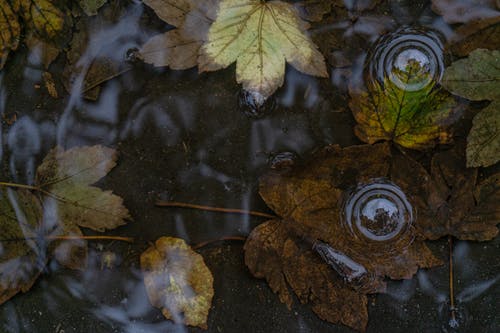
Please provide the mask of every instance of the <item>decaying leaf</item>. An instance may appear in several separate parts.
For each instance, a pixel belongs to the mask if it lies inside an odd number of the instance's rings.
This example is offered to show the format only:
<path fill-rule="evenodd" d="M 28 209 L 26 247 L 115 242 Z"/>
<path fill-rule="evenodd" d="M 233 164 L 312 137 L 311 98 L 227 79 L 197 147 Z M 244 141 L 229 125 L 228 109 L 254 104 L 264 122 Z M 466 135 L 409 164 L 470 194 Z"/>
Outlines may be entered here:
<path fill-rule="evenodd" d="M 350 93 L 351 99 L 349 105 L 357 122 L 355 133 L 360 139 L 368 143 L 372 143 L 382 140 L 390 140 L 404 147 L 415 149 L 424 149 L 432 147 L 439 143 L 450 142 L 450 135 L 446 130 L 456 118 L 458 111 L 457 104 L 452 96 L 442 89 L 437 89 L 433 83 L 426 86 L 419 90 L 412 91 L 401 88 L 386 77 L 384 84 L 374 80 L 367 89 L 357 90 L 351 88 Z"/>
<path fill-rule="evenodd" d="M 26 190 L 21 190 L 15 191 L 8 189 L 0 189 L 0 229 L 2 229 L 0 243 L 0 304 L 6 301 L 15 295 L 20 292 L 27 292 L 32 286 L 44 268 L 46 261 L 45 254 L 38 242 L 38 235 L 42 217 L 42 207 L 36 197 Z"/>
<path fill-rule="evenodd" d="M 432 9 L 438 14 L 442 16 L 445 21 L 450 24 L 461 23 L 465 23 L 479 19 L 483 19 L 498 16 L 500 16 L 500 11 L 499 2 L 496 0 L 432 0 Z"/>
<path fill-rule="evenodd" d="M 125 45 L 120 37 L 121 32 L 113 32 L 112 25 L 117 23 L 124 14 L 123 9 L 118 2 L 113 2 L 100 11 L 97 16 L 83 18 L 77 23 L 76 28 L 78 31 L 74 34 L 70 44 L 70 48 L 67 52 L 66 56 L 68 61 L 64 70 L 64 85 L 67 91 L 71 93 L 81 93 L 84 98 L 91 100 L 97 100 L 100 93 L 100 85 L 130 70 L 133 66 L 126 59 Z M 124 50 L 120 53 L 116 50 Z"/>
<path fill-rule="evenodd" d="M 272 289 L 280 295 L 280 300 L 291 305 L 290 287 L 303 303 L 310 302 L 314 311 L 323 319 L 332 322 L 340 322 L 359 330 L 364 330 L 368 319 L 365 294 L 385 291 L 385 277 L 396 279 L 411 278 L 419 267 L 431 267 L 440 264 L 416 233 L 418 221 L 414 219 L 414 210 L 426 209 L 426 198 L 421 198 L 420 187 L 414 187 L 411 181 L 414 170 L 400 165 L 417 163 L 399 154 L 391 153 L 390 144 L 353 146 L 342 149 L 338 146 L 329 146 L 316 154 L 311 162 L 288 172 L 273 171 L 263 176 L 260 181 L 260 194 L 265 201 L 283 220 L 266 222 L 254 230 L 245 245 L 245 261 L 255 276 L 266 278 Z M 417 181 L 425 183 L 425 178 Z"/>
<path fill-rule="evenodd" d="M 202 256 L 191 249 L 182 239 L 170 237 L 161 237 L 141 255 L 140 262 L 144 277 L 144 281 L 149 298 L 152 305 L 161 309 L 165 317 L 175 322 L 207 329 L 207 319 L 214 294 L 212 274 L 205 264 Z"/>
<path fill-rule="evenodd" d="M 21 15 L 28 26 L 39 35 L 50 39 L 56 37 L 59 32 L 61 32 L 64 26 L 65 13 L 55 6 L 51 0 L 16 0 L 19 4 L 20 12 Z"/>
<path fill-rule="evenodd" d="M 322 77 L 328 76 L 324 59 L 306 32 L 308 24 L 301 20 L 297 11 L 292 5 L 279 1 L 263 2 L 259 0 L 221 0 L 215 22 L 211 25 L 206 42 L 202 46 L 199 58 L 199 68 L 201 72 L 223 69 L 236 62 L 236 72 L 237 82 L 242 84 L 244 89 L 265 100 L 283 84 L 285 72 L 285 63 L 289 63 L 298 70 L 307 74 Z"/>
<path fill-rule="evenodd" d="M 474 118 L 473 125 L 468 137 L 467 152 L 467 166 L 472 167 L 485 166 L 489 166 L 494 164 L 500 160 L 500 50 L 491 50 L 479 49 L 472 52 L 468 58 L 459 60 L 455 62 L 445 70 L 442 85 L 453 93 L 472 100 L 490 100 L 493 102 Z"/>
<path fill-rule="evenodd" d="M 206 38 L 209 28 L 215 19 L 216 11 L 220 0 L 199 1 L 187 0 L 145 0 L 144 3 L 153 9 L 160 18 L 169 24 L 178 27 L 163 34 L 155 35 L 142 46 L 140 53 L 145 62 L 158 66 L 168 66 L 173 69 L 180 70 L 197 66 L 199 49 Z"/>
<path fill-rule="evenodd" d="M 479 19 L 466 24 L 456 29 L 455 34 L 449 45 L 450 50 L 455 54 L 459 56 L 466 56 L 474 50 L 480 48 L 493 50 L 500 49 L 500 11 L 496 17 Z"/>
<path fill-rule="evenodd" d="M 292 3 L 297 9 L 301 18 L 307 21 L 314 22 L 321 21 L 324 15 L 331 11 L 332 6 L 343 6 L 345 1 L 339 0 L 303 0 Z"/>
<path fill-rule="evenodd" d="M 448 235 L 464 240 L 474 240 L 481 241 L 493 239 L 498 233 L 497 225 L 500 221 L 500 207 L 498 203 L 500 199 L 500 175 L 496 174 L 478 183 L 476 169 L 466 169 L 463 156 L 456 149 L 436 154 L 433 158 L 431 168 L 432 181 L 428 186 L 429 197 L 428 202 L 429 208 L 421 211 L 418 225 L 421 233 L 428 239 L 436 239 Z M 414 169 L 416 174 L 426 175 L 422 170 Z"/>
<path fill-rule="evenodd" d="M 30 186 L 31 190 L 19 189 L 15 191 L 9 189 L 0 191 L 0 225 L 2 232 L 0 239 L 0 304 L 20 291 L 25 292 L 30 288 L 42 270 L 50 253 L 64 266 L 75 269 L 82 269 L 86 266 L 87 246 L 86 241 L 78 238 L 83 235 L 79 227 L 86 227 L 101 231 L 114 228 L 125 223 L 125 219 L 130 219 L 128 211 L 123 205 L 121 198 L 111 193 L 90 185 L 100 180 L 115 166 L 116 151 L 102 146 L 93 146 L 72 149 L 65 151 L 58 149 L 51 150 L 37 170 L 36 185 Z"/>
<path fill-rule="evenodd" d="M 17 49 L 19 42 L 21 29 L 19 24 L 17 15 L 12 9 L 9 2 L 6 0 L 0 0 L 0 69 L 4 66 L 5 62 L 10 51 Z"/>

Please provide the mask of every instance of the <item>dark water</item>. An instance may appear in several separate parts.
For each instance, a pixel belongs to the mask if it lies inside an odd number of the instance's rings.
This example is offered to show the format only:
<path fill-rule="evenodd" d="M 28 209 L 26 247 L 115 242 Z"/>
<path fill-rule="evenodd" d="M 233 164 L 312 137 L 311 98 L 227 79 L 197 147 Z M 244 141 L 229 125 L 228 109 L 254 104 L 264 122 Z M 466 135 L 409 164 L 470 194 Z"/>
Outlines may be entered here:
<path fill-rule="evenodd" d="M 40 83 L 43 71 L 25 47 L 11 55 L 6 66 L 0 73 L 0 93 L 2 178 L 22 183 L 33 183 L 36 167 L 51 148 L 57 145 L 64 147 L 101 144 L 117 148 L 120 154 L 118 166 L 98 184 L 122 196 L 135 221 L 107 234 L 134 237 L 134 244 L 115 242 L 90 242 L 89 265 L 85 271 L 70 271 L 52 261 L 29 293 L 18 295 L 0 307 L 0 332 L 182 332 L 199 330 L 171 324 L 148 302 L 139 267 L 139 255 L 157 238 L 164 235 L 180 237 L 192 244 L 234 235 L 244 236 L 264 220 L 244 216 L 154 207 L 157 198 L 216 206 L 268 211 L 258 194 L 258 177 L 270 167 L 269 162 L 280 152 L 292 153 L 299 159 L 306 159 L 311 150 L 332 143 L 348 146 L 361 143 L 353 134 L 354 120 L 347 106 L 346 82 L 343 78 L 347 69 L 359 76 L 368 47 L 386 30 L 393 31 L 402 26 L 423 26 L 434 29 L 445 37 L 451 34 L 452 28 L 433 12 L 427 1 L 390 1 L 364 15 L 363 11 L 352 11 L 351 19 L 314 28 L 313 33 L 316 37 L 336 31 L 350 36 L 343 50 L 353 62 L 353 66 L 331 68 L 331 79 L 318 79 L 304 75 L 288 66 L 284 85 L 264 110 L 250 112 L 241 101 L 241 88 L 236 84 L 234 66 L 222 71 L 199 75 L 196 70 L 174 71 L 133 63 L 131 70 L 104 84 L 97 102 L 82 101 L 76 94 L 61 93 L 61 98 L 54 99 L 43 89 L 34 87 Z M 296 302 L 290 312 L 263 281 L 253 278 L 243 263 L 243 242 L 215 242 L 199 250 L 215 277 L 215 295 L 208 323 L 210 332 L 350 332 L 348 328 L 323 322 L 306 306 Z M 410 280 L 390 282 L 387 294 L 369 297 L 369 332 L 454 332 L 449 323 L 448 265 L 420 272 Z M 500 328 L 498 309 L 500 263 L 497 256 L 500 245 L 498 238 L 484 243 L 456 242 L 454 246 L 455 276 L 455 293 L 458 310 L 458 332 L 498 332 Z M 165 28 L 149 9 L 144 9 L 141 4 L 129 3 L 130 14 L 114 25 L 105 26 L 95 34 L 95 41 L 108 55 L 124 60 L 128 50 L 141 45 L 148 37 Z M 434 253 L 446 261 L 448 257 L 448 244 L 444 240 L 430 243 Z M 103 266 L 103 258 L 113 252 L 117 258 L 112 267 Z M 52 68 L 55 73 L 61 73 L 64 62 L 61 55 Z M 457 130 L 470 126 L 471 115 L 465 114 Z M 84 55 L 83 62 L 93 58 L 90 52 Z M 428 155 L 416 153 L 417 157 L 425 159 Z"/>

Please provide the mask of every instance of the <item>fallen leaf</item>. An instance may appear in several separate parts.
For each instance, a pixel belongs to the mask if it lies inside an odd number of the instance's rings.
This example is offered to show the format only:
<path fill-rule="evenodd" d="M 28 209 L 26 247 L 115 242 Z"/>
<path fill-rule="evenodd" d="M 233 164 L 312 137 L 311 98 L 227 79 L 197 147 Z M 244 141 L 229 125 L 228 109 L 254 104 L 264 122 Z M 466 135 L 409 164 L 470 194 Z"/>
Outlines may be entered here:
<path fill-rule="evenodd" d="M 470 53 L 469 57 L 455 62 L 445 70 L 442 83 L 444 87 L 453 93 L 471 100 L 489 100 L 493 102 L 473 119 L 473 126 L 468 136 L 467 155 L 467 166 L 472 167 L 485 166 L 489 166 L 494 164 L 500 160 L 500 51 L 496 50 L 491 51 L 483 49 L 479 49 Z"/>
<path fill-rule="evenodd" d="M 432 0 L 432 10 L 443 17 L 444 21 L 450 24 L 461 23 L 466 23 L 475 20 L 488 18 L 498 16 L 500 15 L 500 13 L 497 0 Z"/>
<path fill-rule="evenodd" d="M 56 6 L 54 4 L 52 0 L 16 0 L 19 4 L 20 14 L 23 18 L 25 23 L 35 32 L 40 36 L 50 39 L 54 38 L 64 29 L 65 13 Z"/>
<path fill-rule="evenodd" d="M 63 83 L 67 91 L 71 93 L 81 93 L 84 98 L 91 100 L 97 100 L 100 93 L 100 86 L 104 83 L 132 69 L 132 65 L 126 61 L 126 57 L 123 40 L 119 38 L 121 33 L 114 33 L 110 37 L 109 32 L 114 30 L 111 27 L 119 22 L 124 16 L 123 9 L 118 2 L 113 2 L 100 11 L 97 16 L 82 18 L 76 25 L 77 32 L 73 34 L 69 49 L 66 54 L 68 60 L 63 73 L 64 78 Z M 123 52 L 118 52 L 118 50 L 123 50 Z"/>
<path fill-rule="evenodd" d="M 207 329 L 207 319 L 214 294 L 212 274 L 205 264 L 202 256 L 191 249 L 182 239 L 170 237 L 160 237 L 154 244 L 141 254 L 140 262 L 149 299 L 152 305 L 162 309 L 163 316 L 175 322 Z"/>
<path fill-rule="evenodd" d="M 41 165 L 37 168 L 36 185 L 45 191 L 55 196 L 58 201 L 58 212 L 62 222 L 101 231 L 112 229 L 124 224 L 126 219 L 130 219 L 129 211 L 123 206 L 123 199 L 109 191 L 104 191 L 97 187 L 91 186 L 107 174 L 116 164 L 117 155 L 115 150 L 101 146 L 75 148 L 65 151 L 56 148 L 50 151 L 44 159 Z"/>
<path fill-rule="evenodd" d="M 449 48 L 452 52 L 454 54 L 458 56 L 466 56 L 474 50 L 480 48 L 489 49 L 491 50 L 500 49 L 500 11 L 499 14 L 495 17 L 479 19 L 468 23 L 456 29 L 455 34 L 451 41 L 449 43 Z"/>
<path fill-rule="evenodd" d="M 260 178 L 260 194 L 264 200 L 282 219 L 278 221 L 271 221 L 253 230 L 245 246 L 245 261 L 256 277 L 265 277 L 273 290 L 280 294 L 280 301 L 291 305 L 289 285 L 302 302 L 311 302 L 313 310 L 322 318 L 331 322 L 340 322 L 359 330 L 364 330 L 368 319 L 365 294 L 385 291 L 385 277 L 396 279 L 410 279 L 420 267 L 431 267 L 440 264 L 416 233 L 414 212 L 426 207 L 426 200 L 418 200 L 419 191 L 406 179 L 414 174 L 412 168 L 397 169 L 404 163 L 412 165 L 413 161 L 399 154 L 392 154 L 388 143 L 341 148 L 335 145 L 327 147 L 314 155 L 311 162 L 285 172 L 278 170 L 272 171 Z M 397 211 L 376 210 L 376 207 L 398 207 Z M 368 198 L 365 203 L 359 198 Z M 341 301 L 345 305 L 338 308 Z"/>
<path fill-rule="evenodd" d="M 209 28 L 215 18 L 215 13 L 218 7 L 219 0 L 202 1 L 182 0 L 145 0 L 144 3 L 153 9 L 160 18 L 169 24 L 178 28 L 151 37 L 141 48 L 140 54 L 144 62 L 158 66 L 168 66 L 173 69 L 177 70 L 188 69 L 197 65 L 199 49 L 206 38 Z"/>
<path fill-rule="evenodd" d="M 477 169 L 466 169 L 465 164 L 465 155 L 455 150 L 435 154 L 431 164 L 431 172 L 432 182 L 428 184 L 429 202 L 429 208 L 421 210 L 418 226 L 421 233 L 428 239 L 436 239 L 450 234 L 458 239 L 482 241 L 489 240 L 495 237 L 498 233 L 497 225 L 500 221 L 500 180 L 500 174 L 495 174 L 481 182 L 477 183 Z"/>
<path fill-rule="evenodd" d="M 293 3 L 295 7 L 298 11 L 301 18 L 307 21 L 313 22 L 317 22 L 322 20 L 325 14 L 329 13 L 332 9 L 332 6 L 343 6 L 344 2 L 341 0 L 304 0 L 302 1 L 298 1 Z"/>
<path fill-rule="evenodd" d="M 35 34 L 31 33 L 26 37 L 24 42 L 29 47 L 30 51 L 29 61 L 31 65 L 37 66 L 41 66 L 45 69 L 48 69 L 52 62 L 56 59 L 60 52 L 60 48 L 57 47 L 53 44 L 45 41 L 39 38 Z"/>
<path fill-rule="evenodd" d="M 81 8 L 82 8 L 86 15 L 90 16 L 97 15 L 98 10 L 108 1 L 106 0 L 79 0 L 79 4 Z"/>
<path fill-rule="evenodd" d="M 257 0 L 221 0 L 215 22 L 211 25 L 207 38 L 200 51 L 200 55 L 198 59 L 200 72 L 213 71 L 225 68 L 236 62 L 236 76 L 237 82 L 242 84 L 245 90 L 264 100 L 272 94 L 283 84 L 285 72 L 285 63 L 289 63 L 298 70 L 304 73 L 321 77 L 328 77 L 323 57 L 306 32 L 308 24 L 300 18 L 297 9 L 290 4 L 279 1 L 264 2 Z"/>
<path fill-rule="evenodd" d="M 357 122 L 355 133 L 363 142 L 374 143 L 381 140 L 390 140 L 404 147 L 421 150 L 432 147 L 439 143 L 445 143 L 450 141 L 450 135 L 447 130 L 449 126 L 455 120 L 459 110 L 453 97 L 444 90 L 437 88 L 433 82 L 418 90 L 405 90 L 387 78 L 383 84 L 375 80 L 368 84 L 368 89 L 350 89 L 350 95 L 351 99 L 349 105 Z"/>
<path fill-rule="evenodd" d="M 10 189 L 0 189 L 0 228 L 2 231 L 0 242 L 0 304 L 8 300 L 19 292 L 27 292 L 32 286 L 44 268 L 46 261 L 45 254 L 38 243 L 38 230 L 41 223 L 42 215 L 42 208 L 39 201 L 29 191 L 23 190 L 14 191 Z"/>
<path fill-rule="evenodd" d="M 9 52 L 17 49 L 19 43 L 21 28 L 18 21 L 18 16 L 13 10 L 10 4 L 7 0 L 0 0 L 0 69 L 3 68 Z"/>

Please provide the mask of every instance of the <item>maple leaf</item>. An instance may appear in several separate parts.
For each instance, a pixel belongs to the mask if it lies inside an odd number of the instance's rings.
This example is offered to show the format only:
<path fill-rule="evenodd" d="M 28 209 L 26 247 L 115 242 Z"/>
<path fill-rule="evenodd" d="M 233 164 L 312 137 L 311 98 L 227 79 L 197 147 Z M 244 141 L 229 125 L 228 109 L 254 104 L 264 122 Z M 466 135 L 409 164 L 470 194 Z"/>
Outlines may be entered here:
<path fill-rule="evenodd" d="M 419 267 L 431 267 L 440 263 L 418 236 L 412 211 L 425 207 L 427 197 L 421 198 L 421 194 L 398 174 L 402 172 L 409 178 L 412 174 L 412 168 L 400 168 L 400 165 L 414 162 L 399 154 L 392 154 L 388 143 L 347 147 L 343 149 L 336 145 L 327 147 L 314 155 L 313 163 L 305 164 L 287 172 L 273 171 L 260 178 L 260 194 L 264 200 L 282 219 L 268 222 L 253 231 L 245 245 L 245 260 L 252 273 L 257 277 L 266 278 L 271 288 L 278 293 L 282 302 L 291 305 L 290 287 L 302 302 L 311 302 L 312 308 L 321 318 L 331 322 L 340 322 L 359 330 L 364 330 L 368 319 L 365 294 L 385 291 L 385 277 L 400 279 L 411 278 Z M 397 206 L 399 210 L 390 212 L 380 208 Z"/>
<path fill-rule="evenodd" d="M 161 308 L 165 317 L 178 323 L 183 323 L 187 325 L 196 326 L 206 329 L 208 315 L 214 294 L 212 274 L 205 264 L 202 256 L 191 249 L 182 239 L 171 237 L 160 237 L 154 244 L 141 254 L 140 262 L 149 299 L 153 306 Z"/>
<path fill-rule="evenodd" d="M 200 47 L 205 39 L 210 26 L 215 19 L 215 13 L 218 7 L 219 0 L 200 1 L 184 0 L 145 0 L 144 2 L 147 6 L 151 7 L 160 18 L 169 24 L 178 28 L 154 36 L 147 41 L 140 49 L 140 54 L 145 62 L 158 66 L 168 66 L 173 69 L 178 70 L 191 68 L 196 66 L 198 62 L 198 55 Z"/>
<path fill-rule="evenodd" d="M 433 146 L 437 143 L 446 143 L 451 139 L 447 129 L 457 117 L 459 109 L 453 97 L 445 91 L 436 87 L 433 81 L 420 89 L 409 90 L 400 86 L 386 77 L 383 84 L 375 80 L 368 83 L 368 89 L 350 89 L 351 99 L 349 105 L 357 122 L 355 133 L 360 139 L 368 143 L 372 143 L 382 140 L 391 140 L 404 147 L 415 149 L 425 149 Z M 403 81 L 412 86 L 413 81 L 410 76 Z M 422 78 L 417 75 L 415 81 L 417 86 Z"/>
<path fill-rule="evenodd" d="M 0 242 L 0 303 L 5 301 L 20 291 L 26 292 L 32 285 L 43 269 L 49 252 L 64 266 L 74 269 L 82 269 L 86 266 L 87 244 L 79 227 L 86 227 L 99 231 L 115 228 L 131 219 L 128 211 L 123 205 L 123 200 L 109 191 L 104 191 L 91 185 L 107 174 L 115 165 L 116 151 L 102 146 L 92 146 L 72 149 L 65 151 L 58 149 L 51 150 L 37 169 L 36 183 L 32 186 L 19 184 L 1 183 L 8 187 L 18 187 L 17 192 L 10 189 L 0 191 L 0 227 L 3 233 Z"/>
<path fill-rule="evenodd" d="M 321 77 L 328 77 L 323 57 L 306 32 L 308 24 L 300 19 L 298 12 L 292 5 L 279 1 L 264 2 L 259 0 L 221 0 L 215 22 L 211 25 L 207 38 L 201 49 L 198 61 L 200 72 L 224 69 L 236 61 L 236 76 L 237 82 L 242 84 L 245 90 L 264 100 L 276 91 L 283 83 L 284 79 L 286 62 L 290 63 L 296 69 L 304 73 Z"/>
<path fill-rule="evenodd" d="M 443 78 L 443 86 L 453 93 L 474 101 L 485 100 L 493 101 L 487 107 L 474 117 L 473 125 L 467 139 L 467 166 L 472 167 L 477 167 L 482 166 L 486 167 L 494 164 L 500 160 L 500 50 L 491 50 L 479 49 L 471 52 L 468 58 L 459 60 L 446 69 Z"/>

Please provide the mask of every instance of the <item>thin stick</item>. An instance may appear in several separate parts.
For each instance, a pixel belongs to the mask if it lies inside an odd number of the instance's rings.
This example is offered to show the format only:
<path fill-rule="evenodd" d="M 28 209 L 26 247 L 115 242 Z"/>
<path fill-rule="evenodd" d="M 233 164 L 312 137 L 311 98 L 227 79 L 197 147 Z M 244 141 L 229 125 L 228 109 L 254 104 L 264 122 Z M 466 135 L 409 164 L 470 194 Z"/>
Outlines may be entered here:
<path fill-rule="evenodd" d="M 0 182 L 0 186 L 3 186 L 15 188 L 29 189 L 30 190 L 41 191 L 40 187 L 34 186 L 29 185 L 21 184 L 6 182 Z"/>
<path fill-rule="evenodd" d="M 50 240 L 103 240 L 122 241 L 131 243 L 134 242 L 134 239 L 130 237 L 112 236 L 45 236 L 40 238 L 34 237 L 17 238 L 9 239 L 0 239 L 0 242 L 12 242 L 16 241 L 35 240 L 42 238 Z"/>
<path fill-rule="evenodd" d="M 255 211 L 247 210 L 226 208 L 207 206 L 200 205 L 180 202 L 157 201 L 155 206 L 164 207 L 168 207 L 187 208 L 208 211 L 227 213 L 231 213 L 247 215 L 268 218 L 274 219 L 278 217 L 277 216 L 265 213 Z"/>
<path fill-rule="evenodd" d="M 227 237 L 223 237 L 216 239 L 210 240 L 199 243 L 193 246 L 191 247 L 196 250 L 206 246 L 213 243 L 221 241 L 246 241 L 246 237 L 240 236 L 225 236 Z"/>
<path fill-rule="evenodd" d="M 453 266 L 453 241 L 452 236 L 448 236 L 449 252 L 449 282 L 450 304 L 450 310 L 451 320 L 454 322 L 456 319 L 456 315 L 455 311 L 456 311 L 454 299 L 454 287 Z"/>

